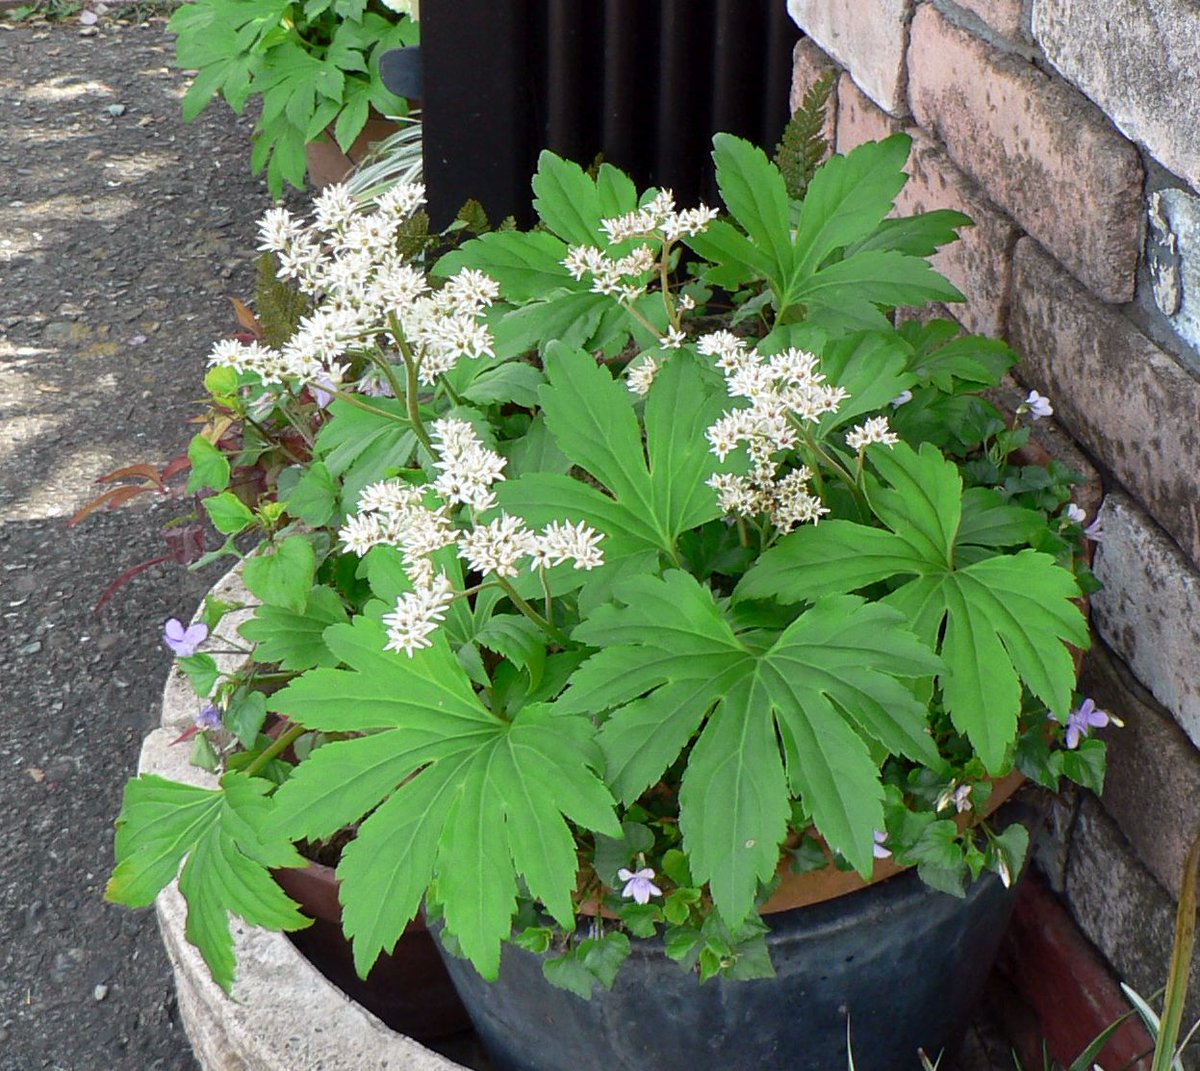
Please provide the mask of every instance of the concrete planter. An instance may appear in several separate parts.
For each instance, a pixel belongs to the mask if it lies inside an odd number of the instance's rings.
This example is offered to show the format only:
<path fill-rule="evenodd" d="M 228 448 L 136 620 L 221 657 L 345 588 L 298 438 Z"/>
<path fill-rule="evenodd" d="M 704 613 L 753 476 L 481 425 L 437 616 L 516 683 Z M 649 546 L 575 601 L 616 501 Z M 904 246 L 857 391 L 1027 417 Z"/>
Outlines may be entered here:
<path fill-rule="evenodd" d="M 296 950 L 286 936 L 251 927 L 235 919 L 233 930 L 238 973 L 231 1000 L 212 980 L 199 952 L 183 937 L 187 906 L 173 882 L 156 900 L 157 917 L 175 977 L 181 1019 L 203 1071 L 418 1071 L 453 1071 L 464 1067 L 393 1031 L 333 986 Z M 164 690 L 161 725 L 146 738 L 140 755 L 139 771 L 205 787 L 216 787 L 216 778 L 188 763 L 188 746 L 171 744 L 192 722 L 199 704 L 184 675 L 173 669 Z M 216 585 L 211 594 L 225 601 L 247 601 L 239 576 L 231 573 Z M 251 610 L 228 614 L 215 635 L 232 639 Z M 223 671 L 235 668 L 239 655 L 215 655 Z"/>

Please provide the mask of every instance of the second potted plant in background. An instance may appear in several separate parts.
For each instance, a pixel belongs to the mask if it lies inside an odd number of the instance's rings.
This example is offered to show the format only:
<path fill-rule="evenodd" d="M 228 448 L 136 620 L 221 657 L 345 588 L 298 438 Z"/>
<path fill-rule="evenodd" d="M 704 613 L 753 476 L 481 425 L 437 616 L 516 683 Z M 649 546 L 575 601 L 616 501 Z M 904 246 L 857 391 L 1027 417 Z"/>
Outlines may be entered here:
<path fill-rule="evenodd" d="M 414 45 L 419 35 L 407 0 L 348 3 L 343 0 L 312 0 L 304 5 L 288 0 L 188 0 L 172 16 L 168 28 L 177 35 L 176 54 L 178 65 L 199 71 L 183 102 L 184 119 L 192 119 L 219 93 L 239 115 L 249 100 L 260 96 L 263 107 L 255 128 L 252 167 L 256 174 L 265 167 L 269 190 L 277 198 L 286 183 L 302 189 L 309 158 L 306 148 L 328 142 L 357 163 L 372 142 L 383 140 L 395 128 L 382 117 L 407 115 L 408 103 L 388 90 L 380 76 L 379 59 L 386 50 Z M 333 162 L 316 157 L 322 182 L 342 179 Z"/>

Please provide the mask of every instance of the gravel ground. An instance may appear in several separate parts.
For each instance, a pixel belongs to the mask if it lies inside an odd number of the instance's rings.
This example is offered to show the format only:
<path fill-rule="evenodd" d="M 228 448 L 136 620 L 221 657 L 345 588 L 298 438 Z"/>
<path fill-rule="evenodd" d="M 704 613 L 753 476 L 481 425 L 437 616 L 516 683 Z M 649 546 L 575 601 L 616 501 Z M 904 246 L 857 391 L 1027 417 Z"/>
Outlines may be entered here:
<path fill-rule="evenodd" d="M 196 1067 L 177 1019 L 173 987 L 152 914 L 107 905 L 100 896 L 112 861 L 112 821 L 144 734 L 154 724 L 170 656 L 157 640 L 163 620 L 188 616 L 214 578 L 160 565 L 137 577 L 97 615 L 91 608 L 122 569 L 165 552 L 160 527 L 180 511 L 177 503 L 144 504 L 97 515 L 71 530 L 65 520 L 96 492 L 94 478 L 115 466 L 140 461 L 162 463 L 185 450 L 207 349 L 234 326 L 227 296 L 250 294 L 255 219 L 270 203 L 264 186 L 248 174 L 249 124 L 221 105 L 186 127 L 178 114 L 187 79 L 171 67 L 173 48 L 160 19 L 141 26 L 0 27 L 0 695 L 0 797 L 10 802 L 0 836 L 0 1070 L 189 1071 Z"/>

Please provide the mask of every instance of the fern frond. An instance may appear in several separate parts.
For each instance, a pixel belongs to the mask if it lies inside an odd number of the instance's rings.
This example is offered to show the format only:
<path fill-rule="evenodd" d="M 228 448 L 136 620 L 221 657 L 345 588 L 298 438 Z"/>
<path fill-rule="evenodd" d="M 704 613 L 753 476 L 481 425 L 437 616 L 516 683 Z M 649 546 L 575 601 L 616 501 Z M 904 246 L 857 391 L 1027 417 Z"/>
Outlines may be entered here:
<path fill-rule="evenodd" d="M 775 153 L 775 161 L 786 182 L 789 196 L 794 199 L 803 199 L 814 172 L 827 155 L 829 144 L 823 133 L 827 117 L 829 100 L 835 83 L 835 72 L 829 71 L 814 82 L 805 93 L 801 103 L 788 122 Z"/>

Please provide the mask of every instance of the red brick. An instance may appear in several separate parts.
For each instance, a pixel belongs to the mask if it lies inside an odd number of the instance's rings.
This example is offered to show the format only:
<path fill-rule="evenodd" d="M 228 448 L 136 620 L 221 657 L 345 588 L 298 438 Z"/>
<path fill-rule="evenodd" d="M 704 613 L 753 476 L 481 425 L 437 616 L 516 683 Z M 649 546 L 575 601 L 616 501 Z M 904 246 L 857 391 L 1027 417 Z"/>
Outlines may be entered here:
<path fill-rule="evenodd" d="M 849 70 L 855 81 L 874 102 L 886 111 L 896 115 L 905 114 L 904 61 L 913 0 L 788 0 L 788 10 L 794 20 L 821 48 Z"/>
<path fill-rule="evenodd" d="M 954 316 L 971 331 L 994 336 L 1001 334 L 1011 278 L 1011 253 L 1019 233 L 1011 221 L 984 197 L 974 182 L 962 173 L 926 136 L 914 128 L 912 150 L 906 170 L 911 177 L 897 199 L 897 215 L 908 215 L 940 209 L 951 209 L 965 213 L 974 221 L 974 226 L 962 229 L 958 241 L 942 248 L 932 259 L 933 265 L 957 286 L 967 299 L 965 304 L 954 306 Z"/>
<path fill-rule="evenodd" d="M 856 85 L 848 73 L 842 73 L 837 90 L 838 101 L 836 147 L 838 152 L 844 154 L 865 142 L 881 140 L 903 129 L 904 125 L 901 121 L 890 116 L 872 102 Z"/>
<path fill-rule="evenodd" d="M 1061 422 L 1093 457 L 1101 461 L 1176 541 L 1193 566 L 1200 564 L 1200 498 L 1196 492 L 1196 474 L 1200 469 L 1200 381 L 1133 327 L 1124 317 L 1091 296 L 1030 238 L 1019 240 L 1014 257 L 1012 295 L 1008 326 L 1009 340 L 1024 360 L 1017 373 L 1027 384 L 1050 397 Z"/>
<path fill-rule="evenodd" d="M 952 23 L 927 4 L 914 16 L 908 60 L 910 105 L 919 124 L 940 138 L 951 158 L 983 187 L 989 197 L 1048 248 L 1074 275 L 1106 302 L 1125 302 L 1133 297 L 1139 248 L 1143 171 L 1138 153 L 1084 97 L 1016 56 L 998 51 Z"/>
<path fill-rule="evenodd" d="M 1094 699 L 1098 706 L 1119 716 L 1125 722 L 1124 728 L 1110 728 L 1102 734 L 1108 746 L 1108 766 L 1102 802 L 1149 871 L 1174 896 L 1178 897 L 1186 854 L 1200 824 L 1200 754 L 1172 718 L 1133 677 L 1127 668 L 1103 646 L 1097 645 L 1087 655 L 1079 690 Z"/>
<path fill-rule="evenodd" d="M 1021 34 L 1022 8 L 1021 0 L 957 0 L 958 6 L 976 15 L 993 30 L 1010 39 L 1015 39 Z"/>
<path fill-rule="evenodd" d="M 837 65 L 809 39 L 801 39 L 795 46 L 793 57 L 793 68 L 789 108 L 793 113 L 799 108 L 806 93 L 819 79 L 828 74 L 834 74 L 834 84 L 826 105 L 826 119 L 822 132 L 831 152 L 835 149 L 838 106 L 837 83 Z"/>
<path fill-rule="evenodd" d="M 1023 881 L 1010 927 L 1002 944 L 998 964 L 999 972 L 1008 979 L 1019 996 L 1037 1013 L 1040 1034 L 1055 1058 L 1064 1066 L 1070 1065 L 1098 1033 L 1129 1010 L 1115 978 L 1093 946 L 1083 936 L 1057 898 L 1031 874 Z M 1150 1040 L 1140 1022 L 1126 1022 L 1102 1052 L 1104 1066 L 1123 1067 L 1150 1048 Z"/>

